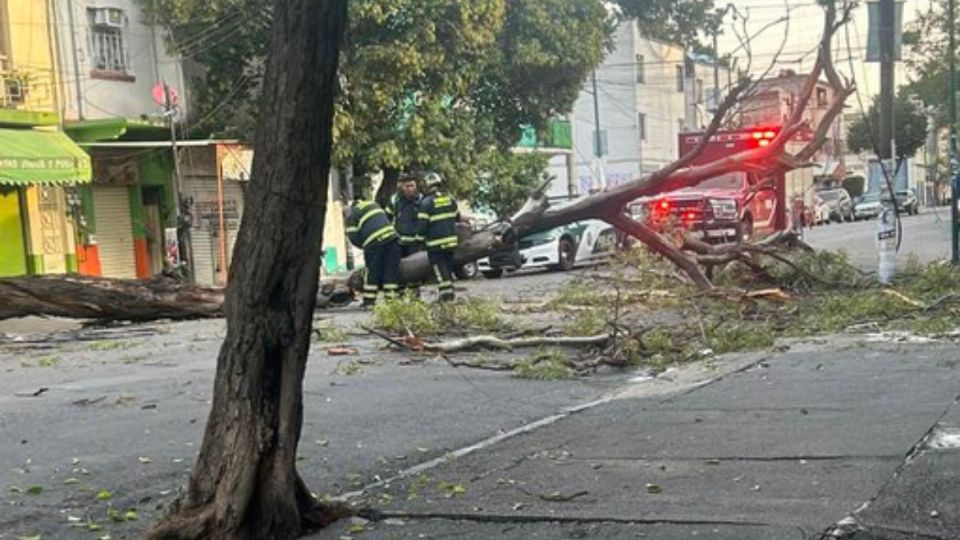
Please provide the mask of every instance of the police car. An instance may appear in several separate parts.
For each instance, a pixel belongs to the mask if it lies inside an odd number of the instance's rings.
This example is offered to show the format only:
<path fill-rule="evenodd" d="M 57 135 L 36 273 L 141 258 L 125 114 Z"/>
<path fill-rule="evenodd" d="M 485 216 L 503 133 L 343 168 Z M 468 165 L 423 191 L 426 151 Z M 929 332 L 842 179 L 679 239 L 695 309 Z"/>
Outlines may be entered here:
<path fill-rule="evenodd" d="M 519 240 L 515 249 L 502 251 L 479 260 L 477 266 L 481 273 L 488 278 L 498 278 L 506 271 L 533 268 L 543 268 L 566 271 L 572 269 L 575 265 L 599 262 L 607 259 L 616 251 L 618 243 L 617 231 L 606 222 L 599 220 L 585 220 L 525 236 Z"/>

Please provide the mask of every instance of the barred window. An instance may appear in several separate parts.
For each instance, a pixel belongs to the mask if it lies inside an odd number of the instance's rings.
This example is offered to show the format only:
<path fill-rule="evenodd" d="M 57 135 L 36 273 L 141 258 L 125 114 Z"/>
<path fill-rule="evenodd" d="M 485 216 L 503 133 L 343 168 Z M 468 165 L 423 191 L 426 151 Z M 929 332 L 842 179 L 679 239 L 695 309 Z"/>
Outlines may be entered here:
<path fill-rule="evenodd" d="M 91 8 L 87 10 L 90 24 L 91 54 L 92 70 L 99 71 L 126 74 L 131 70 L 124 37 L 124 29 L 126 25 L 126 18 L 121 10 L 100 8 L 96 9 Z"/>

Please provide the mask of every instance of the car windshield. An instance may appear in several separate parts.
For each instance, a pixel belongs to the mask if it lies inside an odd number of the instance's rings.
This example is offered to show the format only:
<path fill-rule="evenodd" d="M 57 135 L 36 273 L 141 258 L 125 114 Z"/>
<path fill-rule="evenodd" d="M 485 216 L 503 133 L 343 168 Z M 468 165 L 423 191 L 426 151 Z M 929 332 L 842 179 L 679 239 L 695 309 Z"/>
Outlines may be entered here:
<path fill-rule="evenodd" d="M 745 178 L 745 174 L 740 172 L 733 172 L 710 178 L 700 183 L 695 189 L 737 190 L 742 188 Z"/>
<path fill-rule="evenodd" d="M 863 196 L 861 202 L 866 203 L 874 203 L 879 201 L 879 197 L 876 193 L 872 193 Z"/>
<path fill-rule="evenodd" d="M 840 191 L 821 191 L 819 194 L 822 199 L 826 201 L 834 201 L 839 199 L 840 195 Z"/>
<path fill-rule="evenodd" d="M 906 198 L 913 194 L 909 191 L 897 191 L 896 194 L 897 197 Z"/>

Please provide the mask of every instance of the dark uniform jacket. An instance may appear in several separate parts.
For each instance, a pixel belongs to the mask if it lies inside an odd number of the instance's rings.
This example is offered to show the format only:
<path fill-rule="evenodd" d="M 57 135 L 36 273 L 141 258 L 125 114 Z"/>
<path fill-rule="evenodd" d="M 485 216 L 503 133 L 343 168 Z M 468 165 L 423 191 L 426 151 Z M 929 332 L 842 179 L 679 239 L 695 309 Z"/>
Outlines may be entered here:
<path fill-rule="evenodd" d="M 456 200 L 450 195 L 439 192 L 423 199 L 420 205 L 419 217 L 420 223 L 420 232 L 424 239 L 426 248 L 430 251 L 455 249 L 459 244 L 456 228 L 456 224 L 459 219 L 459 213 Z"/>
<path fill-rule="evenodd" d="M 385 211 L 392 221 L 399 236 L 399 242 L 404 245 L 422 242 L 423 238 L 420 233 L 420 224 L 418 215 L 423 197 L 419 193 L 413 198 L 408 198 L 399 192 L 393 196 Z"/>
<path fill-rule="evenodd" d="M 355 201 L 352 206 L 346 222 L 346 232 L 351 243 L 360 248 L 370 248 L 396 238 L 397 234 L 384 211 L 375 203 L 371 201 Z"/>

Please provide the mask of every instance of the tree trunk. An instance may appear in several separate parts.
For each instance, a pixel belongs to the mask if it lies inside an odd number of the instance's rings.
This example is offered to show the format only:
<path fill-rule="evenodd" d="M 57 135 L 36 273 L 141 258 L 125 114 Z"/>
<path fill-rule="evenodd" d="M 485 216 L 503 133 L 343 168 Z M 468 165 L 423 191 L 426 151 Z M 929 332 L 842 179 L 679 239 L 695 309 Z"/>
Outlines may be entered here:
<path fill-rule="evenodd" d="M 163 319 L 180 320 L 223 316 L 224 289 L 197 285 L 160 277 L 147 281 L 105 278 L 73 275 L 45 275 L 7 278 L 0 278 L 0 298 L 5 299 L 0 306 L 0 320 L 30 316 L 59 317 L 90 320 L 103 323 L 119 321 L 142 322 Z M 322 280 L 317 295 L 317 309 L 348 304 L 353 300 L 355 290 L 347 277 L 330 277 Z"/>
<path fill-rule="evenodd" d="M 149 538 L 289 539 L 339 517 L 318 507 L 296 471 L 295 463 L 302 422 L 302 386 L 316 296 L 331 150 L 333 108 L 339 48 L 346 21 L 346 0 L 274 0 L 271 46 L 264 83 L 249 199 L 257 202 L 245 211 L 238 238 L 225 307 L 227 334 L 218 359 L 213 402 L 199 456 L 188 483 L 163 520 L 152 531 Z"/>
<path fill-rule="evenodd" d="M 75 276 L 49 275 L 11 278 L 0 278 L 0 298 L 4 298 L 0 310 L 0 320 L 17 317 L 34 316 L 49 316 L 82 319 L 94 319 L 105 322 L 114 321 L 130 321 L 137 322 L 161 319 L 188 319 L 221 316 L 224 296 L 223 289 L 189 285 L 170 279 L 159 278 L 148 281 L 128 280 Z"/>
<path fill-rule="evenodd" d="M 400 170 L 392 167 L 383 168 L 383 178 L 374 198 L 376 203 L 385 209 L 390 200 L 397 191 L 397 186 L 400 176 Z"/>

